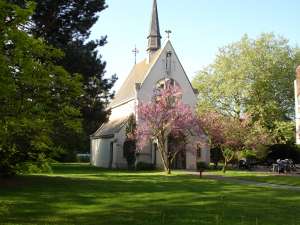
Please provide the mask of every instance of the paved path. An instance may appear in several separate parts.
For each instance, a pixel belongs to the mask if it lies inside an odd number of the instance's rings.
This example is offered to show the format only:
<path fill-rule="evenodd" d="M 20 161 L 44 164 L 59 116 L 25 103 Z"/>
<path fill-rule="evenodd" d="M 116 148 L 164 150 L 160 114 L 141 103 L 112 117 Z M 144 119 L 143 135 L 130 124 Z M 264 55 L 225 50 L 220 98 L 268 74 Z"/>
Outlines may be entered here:
<path fill-rule="evenodd" d="M 300 191 L 300 187 L 298 186 L 287 185 L 281 184 L 276 184 L 264 182 L 255 181 L 251 180 L 242 179 L 231 177 L 226 177 L 218 175 L 204 175 L 203 178 L 206 179 L 212 179 L 222 181 L 227 181 L 232 183 L 236 183 L 248 185 L 253 185 L 261 187 L 268 187 L 280 189 L 286 189 Z M 199 173 L 197 172 L 190 172 L 188 173 L 196 176 L 199 176 Z"/>

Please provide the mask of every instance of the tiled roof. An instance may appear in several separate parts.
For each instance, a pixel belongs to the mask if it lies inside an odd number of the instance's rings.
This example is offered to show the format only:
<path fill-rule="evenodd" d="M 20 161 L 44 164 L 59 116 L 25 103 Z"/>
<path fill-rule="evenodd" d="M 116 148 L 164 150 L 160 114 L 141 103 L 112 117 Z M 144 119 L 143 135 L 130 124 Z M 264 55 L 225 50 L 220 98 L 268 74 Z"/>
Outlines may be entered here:
<path fill-rule="evenodd" d="M 102 125 L 91 137 L 94 138 L 98 138 L 113 137 L 114 134 L 120 131 L 123 126 L 125 125 L 128 120 L 128 117 L 123 117 L 125 118 L 120 118 L 113 120 L 110 121 Z"/>
<path fill-rule="evenodd" d="M 115 106 L 119 104 L 127 101 L 135 97 L 135 84 L 138 83 L 142 83 L 145 79 L 151 66 L 156 62 L 159 55 L 162 50 L 163 49 L 161 49 L 156 52 L 151 61 L 151 63 L 148 63 L 146 59 L 139 63 L 134 66 L 127 78 L 120 88 L 117 92 L 114 98 L 110 104 L 109 107 L 113 108 Z"/>

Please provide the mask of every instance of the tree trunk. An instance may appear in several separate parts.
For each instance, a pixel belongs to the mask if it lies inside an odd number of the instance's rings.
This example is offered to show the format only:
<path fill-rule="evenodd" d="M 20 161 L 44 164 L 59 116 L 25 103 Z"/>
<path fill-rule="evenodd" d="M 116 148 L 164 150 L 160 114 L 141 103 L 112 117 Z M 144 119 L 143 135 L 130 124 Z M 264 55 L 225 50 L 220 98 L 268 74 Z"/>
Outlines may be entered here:
<path fill-rule="evenodd" d="M 227 165 L 228 162 L 225 158 L 224 163 L 224 165 L 222 170 L 224 174 L 226 173 Z"/>
<path fill-rule="evenodd" d="M 167 170 L 167 174 L 169 174 L 170 176 L 171 172 L 171 168 L 169 167 Z"/>
<path fill-rule="evenodd" d="M 171 174 L 171 166 L 172 158 L 169 154 L 167 150 L 166 141 L 167 141 L 164 137 L 164 135 L 159 136 L 161 137 L 157 137 L 158 143 L 158 148 L 160 152 L 162 161 L 163 161 L 164 169 L 167 174 Z"/>
<path fill-rule="evenodd" d="M 164 158 L 166 157 L 165 154 L 166 154 L 164 148 L 165 150 L 165 145 L 161 143 L 163 143 L 164 142 L 159 143 L 161 142 L 158 143 L 158 148 L 160 153 L 164 168 L 165 172 L 167 172 L 169 175 L 171 172 L 168 164 L 168 159 Z"/>
<path fill-rule="evenodd" d="M 167 170 L 167 174 L 171 174 L 171 165 L 172 165 L 170 156 L 168 154 L 167 159 L 167 168 L 168 166 Z"/>

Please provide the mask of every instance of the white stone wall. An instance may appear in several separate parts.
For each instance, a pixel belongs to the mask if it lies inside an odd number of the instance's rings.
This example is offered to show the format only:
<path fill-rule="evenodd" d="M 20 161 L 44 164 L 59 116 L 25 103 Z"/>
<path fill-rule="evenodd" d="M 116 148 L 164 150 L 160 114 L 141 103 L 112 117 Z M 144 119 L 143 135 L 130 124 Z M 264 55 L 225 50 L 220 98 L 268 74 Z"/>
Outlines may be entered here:
<path fill-rule="evenodd" d="M 119 168 L 124 169 L 128 167 L 126 158 L 124 157 L 123 152 L 123 145 L 125 141 L 126 137 L 126 132 L 125 125 L 120 131 L 120 132 L 115 135 L 115 149 L 114 153 L 116 157 L 113 164 L 113 168 Z"/>
<path fill-rule="evenodd" d="M 210 149 L 208 145 L 207 147 L 203 148 L 202 148 L 201 152 L 202 151 L 201 155 L 201 159 L 199 160 L 209 163 L 210 161 Z"/>
<path fill-rule="evenodd" d="M 160 152 L 159 151 L 158 149 L 156 152 L 156 168 L 160 169 L 164 169 L 164 167 Z"/>
<path fill-rule="evenodd" d="M 171 78 L 175 80 L 179 84 L 183 91 L 183 95 L 182 98 L 183 102 L 191 106 L 191 107 L 195 107 L 197 100 L 192 87 L 184 70 L 182 67 L 180 62 L 170 42 L 168 41 L 165 46 L 160 55 L 157 61 L 150 70 L 150 72 L 142 84 L 139 92 L 138 93 L 138 101 L 147 102 L 151 101 L 152 96 L 154 88 L 159 80 L 166 78 Z M 168 75 L 165 68 L 166 59 L 166 55 L 168 51 L 172 51 L 172 64 L 171 73 Z"/>
<path fill-rule="evenodd" d="M 125 127 L 123 127 L 120 131 L 119 133 L 115 134 L 114 138 L 105 139 L 101 138 L 95 139 L 91 139 L 91 164 L 95 166 L 105 168 L 109 168 L 110 166 L 110 161 L 111 153 L 110 146 L 113 141 L 113 152 L 112 156 L 113 156 L 112 164 L 112 168 L 127 168 L 127 162 L 123 155 L 123 146 L 125 139 Z"/>
<path fill-rule="evenodd" d="M 100 139 L 92 139 L 91 142 L 91 164 L 98 167 L 108 168 L 109 167 L 110 159 L 110 143 L 114 140 L 112 139 L 102 139 L 98 138 Z"/>
<path fill-rule="evenodd" d="M 139 153 L 137 157 L 137 163 L 139 162 L 152 163 L 153 159 L 152 161 L 152 144 L 149 140 L 149 143 L 144 146 L 144 147 Z"/>
<path fill-rule="evenodd" d="M 197 159 L 196 152 L 194 151 L 187 151 L 186 154 L 186 169 L 190 170 L 194 170 L 196 169 L 196 165 Z"/>

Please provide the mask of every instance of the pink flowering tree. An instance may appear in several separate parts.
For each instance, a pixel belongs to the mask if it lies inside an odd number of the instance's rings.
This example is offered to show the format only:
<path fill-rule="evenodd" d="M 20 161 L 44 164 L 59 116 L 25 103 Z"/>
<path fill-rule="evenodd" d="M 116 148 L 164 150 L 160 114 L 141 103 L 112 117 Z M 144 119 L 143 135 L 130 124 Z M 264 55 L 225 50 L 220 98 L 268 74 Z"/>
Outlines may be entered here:
<path fill-rule="evenodd" d="M 136 136 L 139 149 L 141 149 L 151 140 L 156 141 L 165 171 L 169 174 L 171 173 L 171 167 L 174 160 L 179 153 L 185 151 L 191 151 L 196 150 L 198 144 L 201 144 L 204 140 L 203 132 L 195 116 L 191 107 L 183 103 L 181 99 L 182 93 L 180 88 L 175 85 L 166 84 L 163 89 L 156 89 L 151 102 L 145 103 L 140 103 L 137 110 L 138 116 Z M 181 141 L 176 148 L 168 148 L 168 137 L 171 137 Z"/>
<path fill-rule="evenodd" d="M 210 144 L 212 148 L 217 147 L 221 149 L 223 155 L 224 161 L 223 171 L 225 174 L 228 163 L 233 159 L 237 152 L 245 150 L 255 150 L 258 145 L 265 145 L 270 144 L 272 140 L 271 136 L 266 129 L 265 129 L 257 123 L 252 122 L 251 117 L 237 118 L 225 116 L 215 112 L 205 112 L 200 115 L 199 120 L 201 126 L 209 138 Z"/>

